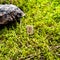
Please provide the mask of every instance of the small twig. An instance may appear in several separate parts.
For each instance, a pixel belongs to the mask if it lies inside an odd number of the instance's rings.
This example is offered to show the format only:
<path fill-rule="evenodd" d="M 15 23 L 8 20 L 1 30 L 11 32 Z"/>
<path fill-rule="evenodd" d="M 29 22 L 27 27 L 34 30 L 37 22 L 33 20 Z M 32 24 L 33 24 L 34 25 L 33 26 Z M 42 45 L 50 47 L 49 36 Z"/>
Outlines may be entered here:
<path fill-rule="evenodd" d="M 60 57 L 60 54 L 56 53 L 56 55 Z"/>
<path fill-rule="evenodd" d="M 54 49 L 59 49 L 60 47 L 60 46 L 55 46 Z"/>

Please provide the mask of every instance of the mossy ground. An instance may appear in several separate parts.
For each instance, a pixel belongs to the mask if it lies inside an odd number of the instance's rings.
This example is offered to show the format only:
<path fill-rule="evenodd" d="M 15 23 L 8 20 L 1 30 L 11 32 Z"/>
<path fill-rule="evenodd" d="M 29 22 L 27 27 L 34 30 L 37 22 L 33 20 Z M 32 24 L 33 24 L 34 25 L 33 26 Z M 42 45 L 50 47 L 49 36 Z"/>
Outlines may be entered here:
<path fill-rule="evenodd" d="M 60 60 L 60 47 L 59 49 L 60 45 L 60 0 L 13 0 L 12 4 L 14 4 L 23 10 L 26 15 L 24 15 L 26 16 L 20 19 L 21 21 L 19 24 L 18 21 L 16 27 L 13 26 L 13 25 L 9 27 L 10 26 L 6 27 L 6 26 L 2 29 L 0 29 L 0 60 Z M 29 36 L 26 32 L 26 26 L 28 25 L 33 25 L 34 29 L 34 34 L 30 35 Z M 5 3 L 10 3 L 9 0 L 7 0 Z M 0 1 L 0 3 L 4 4 L 3 3 L 5 2 L 2 1 L 4 0 Z"/>

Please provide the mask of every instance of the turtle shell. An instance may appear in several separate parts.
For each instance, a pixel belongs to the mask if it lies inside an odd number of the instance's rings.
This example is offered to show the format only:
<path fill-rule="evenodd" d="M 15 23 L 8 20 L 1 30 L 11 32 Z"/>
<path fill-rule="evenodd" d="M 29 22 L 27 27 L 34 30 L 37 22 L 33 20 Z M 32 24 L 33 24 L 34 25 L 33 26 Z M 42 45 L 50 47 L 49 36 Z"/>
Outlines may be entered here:
<path fill-rule="evenodd" d="M 10 4 L 6 4 L 4 5 L 0 5 L 0 26 L 2 24 L 6 24 L 11 21 L 14 21 L 24 16 L 25 16 L 24 12 L 19 8 L 17 6 Z"/>

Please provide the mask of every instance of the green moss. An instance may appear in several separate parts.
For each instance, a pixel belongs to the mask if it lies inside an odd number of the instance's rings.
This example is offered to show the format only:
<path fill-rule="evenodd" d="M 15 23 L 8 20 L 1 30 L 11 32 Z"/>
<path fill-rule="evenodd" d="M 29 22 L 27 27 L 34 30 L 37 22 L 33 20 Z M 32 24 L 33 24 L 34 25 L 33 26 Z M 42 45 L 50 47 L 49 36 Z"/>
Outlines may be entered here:
<path fill-rule="evenodd" d="M 40 59 L 45 60 L 60 60 L 60 56 L 57 54 L 60 54 L 60 48 L 55 48 L 56 46 L 60 46 L 60 0 L 20 0 L 16 2 L 17 1 L 13 0 L 12 4 L 16 5 L 23 10 L 26 15 L 21 19 L 21 23 L 18 23 L 17 21 L 17 25 L 16 27 L 12 26 L 11 25 L 8 29 L 8 27 L 4 27 L 3 29 L 0 29 L 0 60 L 42 60 Z M 34 34 L 30 35 L 28 35 L 26 31 L 26 26 L 28 25 L 33 25 L 34 29 Z M 9 0 L 8 0 L 4 3 L 8 3 L 8 4 L 10 3 Z M 1 5 L 2 4 L 5 2 L 2 0 L 2 3 L 0 0 Z"/>

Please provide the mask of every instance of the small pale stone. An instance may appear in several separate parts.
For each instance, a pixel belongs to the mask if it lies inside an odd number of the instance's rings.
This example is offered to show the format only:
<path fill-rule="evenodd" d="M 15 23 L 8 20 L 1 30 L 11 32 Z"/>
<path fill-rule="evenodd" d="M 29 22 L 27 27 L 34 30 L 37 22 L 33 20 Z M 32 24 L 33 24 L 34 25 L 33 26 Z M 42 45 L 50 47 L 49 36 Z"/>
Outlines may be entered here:
<path fill-rule="evenodd" d="M 27 34 L 33 34 L 33 32 L 34 30 L 32 25 L 28 25 L 26 26 L 27 32 Z"/>

